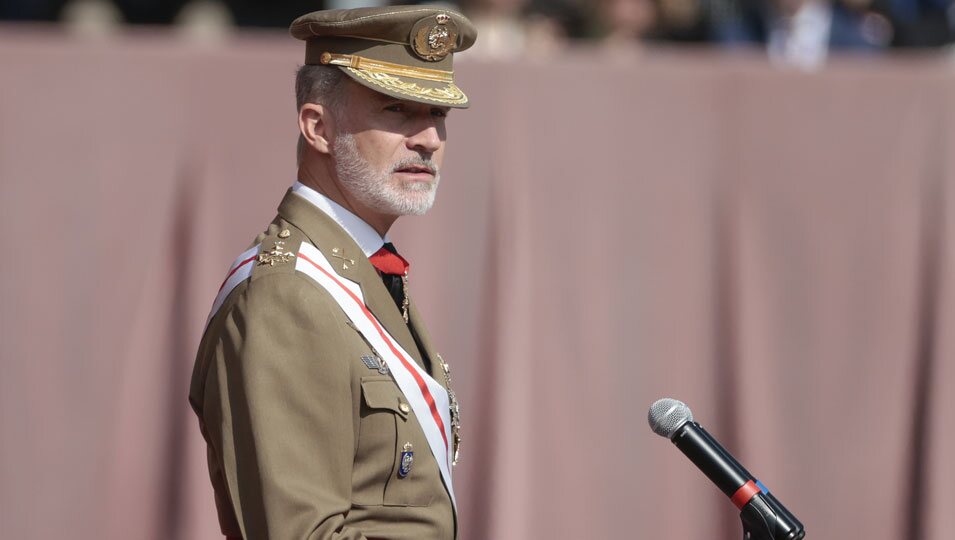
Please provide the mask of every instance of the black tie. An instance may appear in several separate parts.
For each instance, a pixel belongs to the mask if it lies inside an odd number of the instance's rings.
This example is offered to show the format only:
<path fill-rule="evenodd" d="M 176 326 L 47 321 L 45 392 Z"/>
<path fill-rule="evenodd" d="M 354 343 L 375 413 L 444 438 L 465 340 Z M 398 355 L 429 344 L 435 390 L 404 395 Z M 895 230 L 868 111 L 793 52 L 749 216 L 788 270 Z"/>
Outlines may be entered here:
<path fill-rule="evenodd" d="M 379 271 L 379 272 L 386 287 L 389 291 L 399 309 L 402 309 L 404 298 L 404 290 L 402 276 L 398 274 L 390 274 Z M 396 255 L 398 254 L 393 244 L 389 242 L 384 244 L 383 248 Z"/>

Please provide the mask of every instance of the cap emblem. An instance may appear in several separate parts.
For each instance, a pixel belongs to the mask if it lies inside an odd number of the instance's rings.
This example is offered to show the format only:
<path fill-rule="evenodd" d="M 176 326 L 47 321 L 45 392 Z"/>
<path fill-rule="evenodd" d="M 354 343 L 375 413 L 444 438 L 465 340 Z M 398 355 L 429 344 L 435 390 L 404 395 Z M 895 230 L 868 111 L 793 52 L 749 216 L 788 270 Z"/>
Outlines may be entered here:
<path fill-rule="evenodd" d="M 432 17 L 423 19 L 416 24 L 412 34 L 413 50 L 418 56 L 428 61 L 438 61 L 443 59 L 455 49 L 457 45 L 458 31 L 457 27 L 449 15 L 445 13 L 440 13 Z"/>

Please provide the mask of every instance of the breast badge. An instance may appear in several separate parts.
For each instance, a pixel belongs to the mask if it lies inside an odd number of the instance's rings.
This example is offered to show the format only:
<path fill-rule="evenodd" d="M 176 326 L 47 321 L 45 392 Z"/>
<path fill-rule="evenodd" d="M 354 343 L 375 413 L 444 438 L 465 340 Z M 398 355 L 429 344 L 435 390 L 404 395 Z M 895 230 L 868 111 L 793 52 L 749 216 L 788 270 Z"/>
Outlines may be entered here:
<path fill-rule="evenodd" d="M 380 374 L 385 375 L 389 374 L 389 369 L 384 360 L 377 356 L 363 355 L 361 357 L 362 362 L 367 368 L 377 370 Z"/>
<path fill-rule="evenodd" d="M 407 477 L 410 473 L 413 465 L 414 457 L 413 447 L 411 443 L 408 442 L 403 445 L 403 450 L 401 454 L 400 462 L 398 471 L 398 475 L 401 479 Z"/>

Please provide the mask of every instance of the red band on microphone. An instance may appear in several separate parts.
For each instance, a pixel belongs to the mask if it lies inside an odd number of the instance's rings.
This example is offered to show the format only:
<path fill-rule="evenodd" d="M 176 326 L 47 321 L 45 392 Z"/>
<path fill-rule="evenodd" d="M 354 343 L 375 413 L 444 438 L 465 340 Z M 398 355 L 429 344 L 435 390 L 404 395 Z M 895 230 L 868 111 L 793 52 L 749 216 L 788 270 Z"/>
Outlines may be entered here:
<path fill-rule="evenodd" d="M 731 498 L 731 500 L 737 508 L 741 510 L 752 498 L 756 494 L 760 492 L 760 489 L 752 479 L 738 489 Z"/>

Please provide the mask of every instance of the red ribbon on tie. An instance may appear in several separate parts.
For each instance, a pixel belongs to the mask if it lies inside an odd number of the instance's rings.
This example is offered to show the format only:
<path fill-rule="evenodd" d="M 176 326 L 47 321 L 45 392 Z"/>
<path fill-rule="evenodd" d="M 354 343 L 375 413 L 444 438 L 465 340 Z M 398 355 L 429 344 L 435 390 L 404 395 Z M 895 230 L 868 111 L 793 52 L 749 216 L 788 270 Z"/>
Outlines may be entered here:
<path fill-rule="evenodd" d="M 376 269 L 385 274 L 402 276 L 406 274 L 410 265 L 407 260 L 396 253 L 390 251 L 385 247 L 383 247 L 369 257 L 369 260 Z"/>
<path fill-rule="evenodd" d="M 408 266 L 410 266 L 404 257 L 388 250 L 388 248 L 383 247 L 367 258 L 375 268 L 383 274 L 389 274 L 393 276 L 402 276 L 408 273 Z"/>

